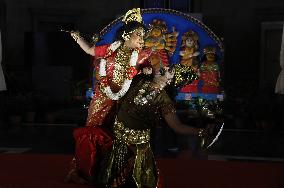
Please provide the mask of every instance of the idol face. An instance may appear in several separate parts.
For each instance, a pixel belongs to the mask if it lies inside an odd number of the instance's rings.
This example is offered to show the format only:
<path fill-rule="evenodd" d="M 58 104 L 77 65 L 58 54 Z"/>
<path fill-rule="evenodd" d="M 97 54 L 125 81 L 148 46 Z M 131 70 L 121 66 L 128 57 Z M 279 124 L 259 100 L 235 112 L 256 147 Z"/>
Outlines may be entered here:
<path fill-rule="evenodd" d="M 162 33 L 161 29 L 157 28 L 153 28 L 151 32 L 151 36 L 154 37 L 159 37 L 163 34 Z"/>
<path fill-rule="evenodd" d="M 193 40 L 190 38 L 189 37 L 186 41 L 186 46 L 189 47 L 193 47 L 194 45 L 194 40 Z"/>

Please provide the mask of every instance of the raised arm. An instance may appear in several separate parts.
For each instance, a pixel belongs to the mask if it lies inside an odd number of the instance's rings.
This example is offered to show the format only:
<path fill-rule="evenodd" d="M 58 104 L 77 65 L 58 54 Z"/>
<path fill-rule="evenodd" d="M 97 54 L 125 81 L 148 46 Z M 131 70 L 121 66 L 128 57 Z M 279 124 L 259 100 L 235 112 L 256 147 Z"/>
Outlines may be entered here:
<path fill-rule="evenodd" d="M 87 41 L 85 41 L 83 37 L 81 37 L 79 32 L 77 31 L 71 31 L 70 33 L 73 38 L 78 44 L 86 53 L 90 55 L 95 56 L 95 49 L 94 51 L 95 46 L 91 46 Z"/>
<path fill-rule="evenodd" d="M 202 137 L 206 136 L 206 129 L 195 128 L 193 127 L 182 124 L 178 117 L 175 113 L 168 113 L 164 115 L 164 117 L 166 121 L 169 126 L 170 127 L 176 132 L 182 134 L 190 135 L 194 135 L 197 136 Z"/>

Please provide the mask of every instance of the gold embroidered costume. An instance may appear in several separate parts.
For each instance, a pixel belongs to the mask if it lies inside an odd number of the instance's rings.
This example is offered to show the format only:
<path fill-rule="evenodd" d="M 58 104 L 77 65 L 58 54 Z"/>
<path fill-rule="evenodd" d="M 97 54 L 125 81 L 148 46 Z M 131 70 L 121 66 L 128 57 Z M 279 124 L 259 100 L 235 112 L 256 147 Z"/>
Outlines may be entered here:
<path fill-rule="evenodd" d="M 168 113 L 175 113 L 174 105 L 164 90 L 159 90 L 152 88 L 151 83 L 148 81 L 141 80 L 131 88 L 123 99 L 122 99 L 114 125 L 113 130 L 115 138 L 114 137 L 113 149 L 107 157 L 105 161 L 106 166 L 100 171 L 100 177 L 98 181 L 104 181 L 101 183 L 109 186 L 107 187 L 119 187 L 131 179 L 135 182 L 131 185 L 139 188 L 146 187 L 154 188 L 158 186 L 158 173 L 156 167 L 154 156 L 151 149 L 150 142 L 150 130 L 153 128 L 155 120 Z"/>

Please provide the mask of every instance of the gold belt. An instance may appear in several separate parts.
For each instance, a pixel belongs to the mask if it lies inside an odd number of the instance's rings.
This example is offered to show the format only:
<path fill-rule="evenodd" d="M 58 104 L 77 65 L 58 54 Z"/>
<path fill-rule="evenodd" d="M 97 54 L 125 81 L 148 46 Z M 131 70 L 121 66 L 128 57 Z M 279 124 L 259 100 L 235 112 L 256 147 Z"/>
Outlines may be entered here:
<path fill-rule="evenodd" d="M 141 144 L 146 143 L 150 141 L 150 129 L 142 130 L 138 130 L 132 129 L 125 127 L 123 123 L 121 122 L 116 118 L 115 120 L 114 127 L 114 133 L 116 138 L 123 141 L 128 144 Z"/>

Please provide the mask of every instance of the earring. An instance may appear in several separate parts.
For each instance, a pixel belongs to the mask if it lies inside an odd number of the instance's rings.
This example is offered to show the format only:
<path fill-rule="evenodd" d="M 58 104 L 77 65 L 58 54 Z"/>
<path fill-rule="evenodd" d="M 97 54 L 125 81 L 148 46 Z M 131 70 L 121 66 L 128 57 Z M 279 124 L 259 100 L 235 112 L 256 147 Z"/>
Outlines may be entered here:
<path fill-rule="evenodd" d="M 125 30 L 122 35 L 123 40 L 126 41 L 130 40 L 130 35 L 127 33 L 125 33 Z"/>
<path fill-rule="evenodd" d="M 169 85 L 171 84 L 172 79 L 171 79 L 167 81 L 166 84 Z"/>

